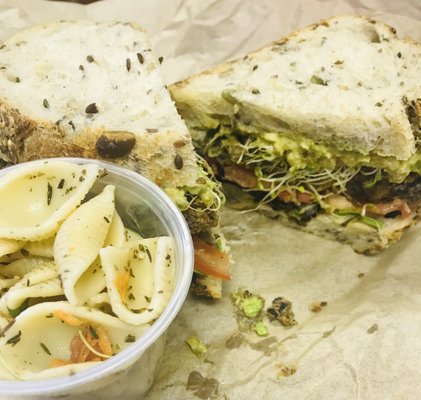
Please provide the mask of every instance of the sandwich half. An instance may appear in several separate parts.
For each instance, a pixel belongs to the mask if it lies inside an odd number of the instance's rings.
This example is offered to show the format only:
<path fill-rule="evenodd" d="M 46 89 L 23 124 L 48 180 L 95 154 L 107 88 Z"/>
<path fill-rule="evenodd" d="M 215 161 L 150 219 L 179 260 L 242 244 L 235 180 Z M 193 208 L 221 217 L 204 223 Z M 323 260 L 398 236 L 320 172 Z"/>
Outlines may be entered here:
<path fill-rule="evenodd" d="M 229 279 L 229 262 L 222 236 L 218 233 L 219 209 L 223 199 L 219 187 L 206 163 L 194 151 L 189 133 L 178 113 L 160 75 L 161 58 L 155 59 L 145 32 L 135 24 L 111 22 L 63 21 L 35 26 L 15 35 L 0 45 L 0 158 L 4 165 L 51 157 L 80 157 L 105 159 L 125 166 L 142 174 L 162 187 L 182 211 L 195 238 L 195 244 L 198 249 L 197 264 L 196 289 L 199 293 L 217 298 L 221 296 L 221 278 Z"/>
<path fill-rule="evenodd" d="M 400 238 L 403 232 L 418 219 L 421 194 L 421 83 L 421 46 L 413 41 L 399 39 L 394 28 L 366 17 L 340 16 L 309 26 L 240 59 L 220 65 L 172 85 L 170 91 L 182 116 L 187 124 L 197 147 L 208 160 L 221 179 L 239 185 L 256 207 L 269 209 L 286 223 L 304 230 L 350 244 L 357 252 L 371 254 L 378 252 Z"/>

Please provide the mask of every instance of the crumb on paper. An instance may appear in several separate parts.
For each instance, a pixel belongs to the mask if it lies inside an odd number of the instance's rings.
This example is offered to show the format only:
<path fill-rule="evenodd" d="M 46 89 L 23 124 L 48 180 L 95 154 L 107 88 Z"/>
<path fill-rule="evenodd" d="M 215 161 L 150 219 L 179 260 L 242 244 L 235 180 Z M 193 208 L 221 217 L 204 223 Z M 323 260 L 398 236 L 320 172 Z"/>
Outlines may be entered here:
<path fill-rule="evenodd" d="M 321 311 L 328 303 L 325 301 L 317 301 L 312 303 L 309 308 L 311 312 L 317 313 Z"/>
<path fill-rule="evenodd" d="M 292 303 L 288 300 L 282 297 L 276 297 L 272 302 L 272 307 L 267 309 L 267 315 L 271 321 L 278 320 L 282 325 L 286 327 L 290 327 L 297 324 L 294 313 L 292 310 Z"/>
<path fill-rule="evenodd" d="M 333 328 L 324 332 L 323 333 L 322 337 L 324 338 L 328 338 L 330 336 L 335 332 L 336 328 L 336 326 L 333 327 Z"/>
<path fill-rule="evenodd" d="M 194 395 L 200 399 L 207 400 L 218 394 L 219 387 L 219 383 L 216 379 L 212 378 L 207 378 L 203 376 L 200 372 L 196 371 L 192 371 L 189 375 L 186 387 L 187 390 L 193 392 Z"/>
<path fill-rule="evenodd" d="M 232 301 L 237 310 L 237 320 L 240 330 L 254 332 L 259 336 L 267 336 L 269 333 L 268 328 L 263 321 L 263 313 L 265 302 L 264 298 L 262 296 L 254 294 L 247 290 L 240 288 L 232 293 Z"/>
<path fill-rule="evenodd" d="M 357 277 L 360 279 L 364 277 L 365 275 L 365 274 L 361 272 L 359 273 L 358 273 Z"/>
<path fill-rule="evenodd" d="M 204 343 L 196 336 L 192 336 L 186 340 L 185 341 L 185 342 L 189 347 L 194 354 L 199 357 L 204 355 L 208 350 L 208 349 Z"/>
<path fill-rule="evenodd" d="M 239 289 L 232 294 L 233 303 L 239 310 L 243 312 L 246 317 L 250 318 L 254 318 L 259 316 L 264 307 L 265 301 L 261 296 L 255 295 L 247 290 Z"/>
<path fill-rule="evenodd" d="M 259 321 L 254 325 L 253 329 L 259 337 L 260 336 L 267 336 L 269 333 L 267 325 L 265 324 L 261 321 Z"/>
<path fill-rule="evenodd" d="M 378 329 L 378 325 L 376 323 L 374 324 L 369 328 L 367 329 L 367 333 L 370 334 L 371 334 L 375 333 Z"/>
<path fill-rule="evenodd" d="M 296 373 L 297 369 L 295 366 L 290 366 L 282 364 L 278 364 L 277 366 L 278 370 L 278 375 L 277 373 L 278 378 L 281 378 L 290 376 Z"/>

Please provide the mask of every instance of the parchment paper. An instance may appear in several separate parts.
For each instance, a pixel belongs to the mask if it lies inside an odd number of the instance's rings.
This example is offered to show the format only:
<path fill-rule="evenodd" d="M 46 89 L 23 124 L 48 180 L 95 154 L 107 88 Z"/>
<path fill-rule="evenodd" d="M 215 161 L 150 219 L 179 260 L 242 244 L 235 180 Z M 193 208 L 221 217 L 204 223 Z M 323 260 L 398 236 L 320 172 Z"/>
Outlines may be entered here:
<path fill-rule="evenodd" d="M 181 312 L 169 330 L 167 347 L 160 374 L 147 400 L 214 398 L 235 400 L 258 399 L 371 399 L 421 399 L 421 250 L 416 245 L 421 233 L 421 226 L 410 231 L 400 242 L 378 256 L 370 257 L 358 255 L 346 246 L 287 228 L 256 213 L 241 214 L 226 209 L 222 223 L 236 262 L 233 279 L 224 288 L 224 298 L 217 302 L 188 298 Z M 5 38 L 17 30 L 37 22 L 67 18 L 114 19 L 139 22 L 148 30 L 157 54 L 164 56 L 163 73 L 169 83 L 209 66 L 245 53 L 278 38 L 294 29 L 329 16 L 346 13 L 366 14 L 384 20 L 397 28 L 399 34 L 421 40 L 421 4 L 419 0 L 396 1 L 392 0 L 242 0 L 108 0 L 87 6 L 30 0 L 0 0 L 0 37 Z M 298 324 L 289 330 L 275 323 L 269 324 L 269 338 L 262 339 L 253 334 L 245 335 L 242 344 L 226 346 L 227 341 L 239 332 L 229 294 L 240 286 L 262 295 L 269 302 L 277 296 L 284 296 L 292 302 Z M 199 336 L 210 349 L 204 358 L 197 358 L 183 341 L 193 335 Z M 199 372 L 204 379 L 203 387 L 185 388 L 192 370 Z M 310 304 L 324 300 L 327 304 L 318 314 L 309 310 Z"/>

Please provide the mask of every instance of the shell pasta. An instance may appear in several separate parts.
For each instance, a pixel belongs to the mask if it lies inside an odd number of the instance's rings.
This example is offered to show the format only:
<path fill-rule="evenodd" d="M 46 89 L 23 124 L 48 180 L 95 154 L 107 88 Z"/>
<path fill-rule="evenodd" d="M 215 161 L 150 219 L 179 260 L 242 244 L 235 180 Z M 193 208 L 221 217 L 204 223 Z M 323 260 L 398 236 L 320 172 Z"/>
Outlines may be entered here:
<path fill-rule="evenodd" d="M 172 295 L 175 277 L 174 256 L 174 242 L 167 236 L 145 238 L 125 226 L 115 207 L 115 195 L 118 188 L 110 184 L 101 188 L 96 182 L 102 172 L 95 164 L 78 165 L 73 163 L 52 160 L 35 163 L 18 168 L 0 178 L 0 380 L 36 380 L 71 375 L 102 362 L 123 350 L 140 337 L 162 313 Z M 12 196 L 15 189 L 17 197 Z"/>

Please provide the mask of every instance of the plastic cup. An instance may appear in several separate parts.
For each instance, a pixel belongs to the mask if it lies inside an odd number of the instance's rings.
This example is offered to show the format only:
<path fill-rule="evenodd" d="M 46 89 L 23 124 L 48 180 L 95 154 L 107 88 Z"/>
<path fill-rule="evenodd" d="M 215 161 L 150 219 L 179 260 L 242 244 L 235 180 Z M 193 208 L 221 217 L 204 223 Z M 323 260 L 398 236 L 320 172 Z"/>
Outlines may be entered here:
<path fill-rule="evenodd" d="M 139 232 L 145 237 L 164 235 L 172 237 L 174 244 L 176 277 L 174 290 L 167 306 L 155 323 L 133 344 L 121 352 L 96 366 L 71 376 L 35 381 L 0 381 L 0 400 L 35 399 L 58 399 L 99 400 L 116 399 L 127 400 L 141 400 L 151 387 L 158 372 L 159 366 L 165 347 L 165 339 L 167 328 L 180 310 L 188 292 L 193 271 L 193 248 L 189 229 L 182 214 L 165 193 L 156 185 L 142 176 L 132 171 L 114 164 L 102 161 L 76 158 L 49 159 L 81 164 L 94 163 L 107 171 L 107 175 L 99 179 L 90 193 L 97 194 L 107 184 L 115 185 L 116 207 L 126 226 L 137 229 L 137 222 L 143 231 Z M 9 171 L 20 166 L 16 165 L 0 171 L 0 178 Z M 29 163 L 44 162 L 38 160 Z"/>

